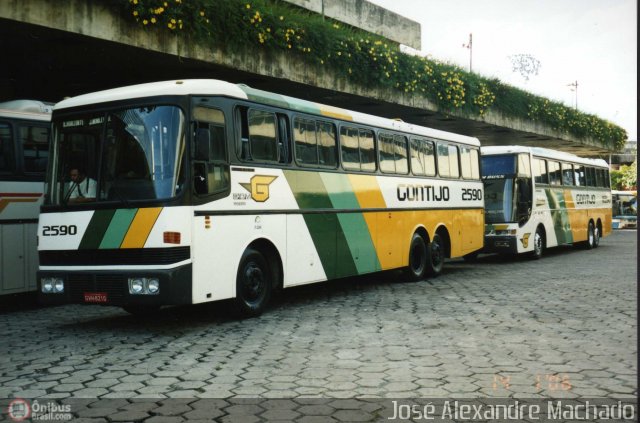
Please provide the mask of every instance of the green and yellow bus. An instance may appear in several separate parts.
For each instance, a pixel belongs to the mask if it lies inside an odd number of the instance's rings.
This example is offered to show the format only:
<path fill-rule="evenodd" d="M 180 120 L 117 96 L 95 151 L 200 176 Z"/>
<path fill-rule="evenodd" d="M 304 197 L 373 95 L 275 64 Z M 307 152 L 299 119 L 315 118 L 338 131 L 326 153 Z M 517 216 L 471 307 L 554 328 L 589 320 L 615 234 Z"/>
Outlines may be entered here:
<path fill-rule="evenodd" d="M 38 231 L 40 260 L 39 291 L 43 302 L 117 305 L 135 313 L 171 304 L 191 304 L 233 298 L 241 314 L 256 315 L 266 309 L 272 290 L 391 269 L 406 268 L 408 277 L 417 280 L 440 273 L 446 257 L 465 256 L 482 248 L 484 219 L 482 183 L 479 170 L 479 140 L 472 138 L 324 105 L 215 80 L 178 80 L 124 87 L 66 99 L 55 106 L 53 114 L 53 138 L 47 188 Z M 71 181 L 68 176 L 74 172 L 82 176 Z M 85 194 L 81 200 L 73 192 Z"/>
<path fill-rule="evenodd" d="M 608 163 L 601 159 L 590 159 L 563 152 L 542 148 L 518 146 L 491 146 L 482 148 L 482 176 L 485 186 L 486 229 L 484 252 L 512 254 L 528 253 L 534 258 L 540 258 L 546 248 L 567 244 L 579 244 L 591 249 L 598 247 L 601 237 L 610 235 L 612 218 L 611 195 Z"/>

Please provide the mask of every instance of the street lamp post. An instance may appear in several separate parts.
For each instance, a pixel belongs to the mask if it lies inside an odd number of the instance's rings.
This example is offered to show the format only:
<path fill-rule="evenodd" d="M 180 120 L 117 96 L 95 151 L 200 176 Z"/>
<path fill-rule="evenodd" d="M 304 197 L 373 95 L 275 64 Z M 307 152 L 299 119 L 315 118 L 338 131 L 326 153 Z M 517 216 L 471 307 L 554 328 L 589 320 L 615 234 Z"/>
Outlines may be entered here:
<path fill-rule="evenodd" d="M 463 43 L 461 47 L 469 49 L 470 58 L 469 59 L 469 71 L 471 74 L 472 70 L 472 33 L 470 33 L 469 36 L 469 41 L 467 44 Z"/>

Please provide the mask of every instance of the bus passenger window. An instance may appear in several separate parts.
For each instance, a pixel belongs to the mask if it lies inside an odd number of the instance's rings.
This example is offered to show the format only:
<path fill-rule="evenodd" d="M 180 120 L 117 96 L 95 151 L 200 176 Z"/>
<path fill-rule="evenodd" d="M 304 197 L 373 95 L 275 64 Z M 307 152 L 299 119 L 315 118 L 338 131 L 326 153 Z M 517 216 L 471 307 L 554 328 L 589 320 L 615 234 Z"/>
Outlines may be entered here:
<path fill-rule="evenodd" d="M 359 143 L 360 155 L 361 171 L 376 171 L 376 161 L 375 146 L 373 132 L 369 130 L 360 129 L 359 134 Z"/>
<path fill-rule="evenodd" d="M 438 143 L 437 149 L 438 161 L 438 169 L 441 177 L 454 178 L 459 178 L 458 151 L 456 146 L 442 144 Z"/>
<path fill-rule="evenodd" d="M 472 149 L 467 147 L 461 146 L 460 149 L 460 156 L 462 177 L 465 179 L 478 179 L 480 178 L 479 174 L 478 149 Z"/>
<path fill-rule="evenodd" d="M 533 170 L 535 179 L 535 183 L 548 184 L 549 180 L 547 172 L 546 160 L 534 158 L 533 161 Z"/>
<path fill-rule="evenodd" d="M 4 123 L 0 123 L 0 172 L 5 173 L 13 173 L 15 170 L 14 148 L 11 127 L 9 124 Z"/>
<path fill-rule="evenodd" d="M 552 161 L 548 161 L 548 165 L 549 183 L 552 185 L 561 185 L 562 182 L 561 179 L 560 163 L 558 162 Z"/>
<path fill-rule="evenodd" d="M 393 138 L 393 134 L 383 133 L 379 133 L 379 153 L 380 167 L 381 171 L 387 173 L 391 173 L 395 172 L 394 149 Z"/>
<path fill-rule="evenodd" d="M 358 131 L 356 128 L 342 127 L 340 131 L 341 150 L 343 167 L 347 170 L 360 170 Z"/>
<path fill-rule="evenodd" d="M 44 173 L 46 169 L 46 165 L 48 160 L 48 143 L 49 131 L 46 127 L 32 126 L 20 126 L 20 138 L 23 151 L 23 155 L 24 171 L 31 173 Z"/>
<path fill-rule="evenodd" d="M 577 186 L 586 186 L 586 177 L 583 165 L 574 165 L 574 171 L 575 181 Z"/>
<path fill-rule="evenodd" d="M 315 122 L 311 120 L 296 118 L 294 121 L 294 136 L 296 160 L 299 164 L 308 166 L 313 165 L 317 165 L 318 161 L 318 157 Z"/>
<path fill-rule="evenodd" d="M 317 122 L 318 146 L 319 151 L 318 152 L 319 165 L 334 168 L 337 166 L 336 151 L 337 153 L 336 140 L 336 134 L 335 127 L 333 124 L 326 122 Z"/>
<path fill-rule="evenodd" d="M 572 164 L 567 163 L 562 163 L 562 184 L 566 186 L 572 186 L 574 185 L 573 174 L 574 173 Z"/>
<path fill-rule="evenodd" d="M 276 118 L 274 113 L 256 110 L 249 110 L 248 115 L 249 142 L 250 152 L 253 160 L 259 161 L 278 162 L 278 147 L 276 127 Z"/>
<path fill-rule="evenodd" d="M 341 127 L 340 132 L 341 147 L 343 167 L 348 170 L 375 171 L 376 167 L 375 150 L 375 145 L 372 131 L 368 130 L 349 127 Z"/>
<path fill-rule="evenodd" d="M 591 167 L 586 167 L 586 185 L 588 186 L 595 187 L 596 185 L 596 180 L 595 169 Z"/>
<path fill-rule="evenodd" d="M 412 138 L 411 141 L 411 164 L 414 175 L 420 175 L 433 176 L 436 174 L 434 144 L 433 142 L 420 139 Z"/>

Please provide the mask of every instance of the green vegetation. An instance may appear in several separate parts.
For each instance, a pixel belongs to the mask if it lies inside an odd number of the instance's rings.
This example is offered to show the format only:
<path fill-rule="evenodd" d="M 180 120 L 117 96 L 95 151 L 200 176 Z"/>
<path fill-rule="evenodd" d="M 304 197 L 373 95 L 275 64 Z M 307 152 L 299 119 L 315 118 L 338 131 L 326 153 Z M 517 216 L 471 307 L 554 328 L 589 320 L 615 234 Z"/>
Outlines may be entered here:
<path fill-rule="evenodd" d="M 254 51 L 258 49 L 274 52 L 290 52 L 355 84 L 392 88 L 399 92 L 424 96 L 437 105 L 441 112 L 480 118 L 489 110 L 511 117 L 540 122 L 558 131 L 578 137 L 594 138 L 607 148 L 621 149 L 627 139 L 625 130 L 605 120 L 508 85 L 500 81 L 464 71 L 460 67 L 401 52 L 399 46 L 383 38 L 349 27 L 337 22 L 277 0 L 102 0 L 111 5 L 117 1 L 122 16 L 149 31 L 169 31 L 193 41 L 210 45 L 212 49 Z"/>

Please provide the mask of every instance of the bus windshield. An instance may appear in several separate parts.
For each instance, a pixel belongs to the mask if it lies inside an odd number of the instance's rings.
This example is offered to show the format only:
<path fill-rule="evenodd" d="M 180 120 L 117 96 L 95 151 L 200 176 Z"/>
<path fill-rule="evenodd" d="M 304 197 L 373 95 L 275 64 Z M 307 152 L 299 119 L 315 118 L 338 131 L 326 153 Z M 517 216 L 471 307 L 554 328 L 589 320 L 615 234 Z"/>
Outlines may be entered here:
<path fill-rule="evenodd" d="M 515 223 L 523 224 L 530 218 L 532 203 L 532 184 L 529 157 L 525 154 L 517 155 L 490 155 L 482 157 L 482 175 L 485 191 L 485 218 L 487 223 Z"/>
<path fill-rule="evenodd" d="M 49 179 L 47 202 L 53 205 L 70 205 L 89 202 L 124 202 L 140 200 L 156 200 L 174 197 L 180 193 L 184 186 L 185 120 L 182 110 L 175 106 L 147 106 L 136 108 L 121 109 L 98 113 L 79 113 L 54 119 L 53 162 Z"/>

